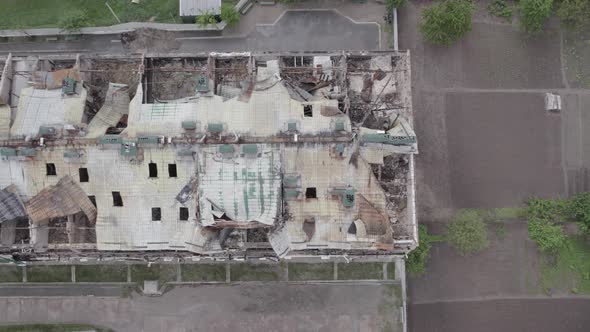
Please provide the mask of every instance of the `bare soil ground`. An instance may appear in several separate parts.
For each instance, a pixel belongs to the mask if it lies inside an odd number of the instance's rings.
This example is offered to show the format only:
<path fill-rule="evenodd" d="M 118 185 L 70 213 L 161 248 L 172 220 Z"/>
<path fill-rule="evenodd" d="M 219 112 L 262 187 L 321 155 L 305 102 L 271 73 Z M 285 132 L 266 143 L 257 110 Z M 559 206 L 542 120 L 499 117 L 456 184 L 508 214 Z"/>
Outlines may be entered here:
<path fill-rule="evenodd" d="M 514 331 L 555 332 L 559 331 L 576 332 L 588 331 L 590 324 L 590 317 L 587 313 L 590 309 L 590 299 L 507 299 L 501 300 L 479 301 L 475 302 L 435 303 L 413 305 L 409 307 L 410 330 L 417 332 L 429 332 L 433 331 L 442 332 L 494 332 L 501 331 L 510 332 Z"/>
<path fill-rule="evenodd" d="M 538 196 L 545 197 L 558 196 L 565 193 L 561 163 L 561 117 L 544 111 L 544 95 L 537 93 L 466 93 L 448 93 L 445 97 L 445 109 L 446 117 L 452 203 L 458 207 L 490 208 L 499 207 L 520 206 L 529 196 Z"/>
<path fill-rule="evenodd" d="M 562 196 L 588 189 L 589 145 L 584 134 L 590 126 L 588 111 L 590 101 L 586 71 L 590 66 L 586 37 L 561 34 L 557 20 L 552 19 L 545 32 L 533 39 L 519 32 L 516 19 L 511 22 L 493 18 L 486 14 L 487 1 L 479 1 L 472 30 L 459 42 L 449 47 L 437 47 L 425 44 L 420 33 L 420 8 L 431 1 L 412 1 L 399 11 L 400 48 L 412 50 L 413 103 L 420 153 L 416 160 L 418 216 L 419 222 L 440 233 L 456 210 L 462 208 L 520 206 L 529 195 Z M 585 314 L 590 305 L 590 301 L 553 299 L 547 301 L 541 286 L 541 262 L 535 245 L 529 239 L 525 222 L 506 223 L 504 235 L 494 233 L 489 248 L 474 256 L 462 257 L 445 244 L 434 244 L 426 276 L 409 279 L 409 318 L 411 331 L 590 331 L 590 322 Z M 543 97 L 546 92 L 556 92 L 562 95 L 564 107 L 561 115 L 551 116 L 545 114 Z M 524 298 L 519 300 L 489 300 L 516 297 Z"/>
<path fill-rule="evenodd" d="M 482 252 L 468 256 L 462 256 L 454 249 L 445 243 L 437 243 L 433 245 L 427 271 L 424 276 L 409 278 L 408 290 L 410 302 L 416 303 L 472 299 L 489 297 L 542 295 L 542 290 L 540 284 L 540 264 L 536 246 L 532 241 L 528 239 L 527 226 L 523 221 L 504 222 L 505 231 L 500 234 L 489 232 L 490 246 Z M 440 223 L 428 223 L 429 232 L 437 234 L 444 234 L 446 228 Z"/>

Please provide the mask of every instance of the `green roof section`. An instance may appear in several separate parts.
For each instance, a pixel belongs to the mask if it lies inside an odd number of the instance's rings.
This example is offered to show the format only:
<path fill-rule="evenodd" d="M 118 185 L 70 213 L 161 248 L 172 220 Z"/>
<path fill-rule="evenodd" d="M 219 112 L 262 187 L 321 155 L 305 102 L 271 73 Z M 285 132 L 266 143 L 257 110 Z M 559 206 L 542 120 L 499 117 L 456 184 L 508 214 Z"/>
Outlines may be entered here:
<path fill-rule="evenodd" d="M 377 133 L 375 134 L 364 134 L 361 138 L 363 142 L 368 143 L 379 143 L 393 145 L 410 145 L 416 143 L 416 136 L 391 136 L 385 133 Z"/>
<path fill-rule="evenodd" d="M 205 75 L 197 75 L 196 80 L 196 91 L 199 92 L 205 92 L 209 91 L 209 80 L 207 76 Z"/>
<path fill-rule="evenodd" d="M 13 148 L 1 148 L 0 151 L 0 156 L 6 157 L 10 157 L 18 155 L 17 154 L 17 150 Z"/>
<path fill-rule="evenodd" d="M 196 122 L 197 121 L 189 120 L 184 120 L 186 121 L 182 121 L 182 128 L 186 130 L 196 130 L 197 125 Z"/>
<path fill-rule="evenodd" d="M 285 189 L 284 192 L 286 198 L 297 198 L 299 196 L 300 192 L 299 190 L 295 189 Z"/>
<path fill-rule="evenodd" d="M 351 188 L 346 188 L 348 189 L 345 189 L 341 197 L 344 207 L 349 208 L 354 206 L 355 200 L 355 189 Z"/>
<path fill-rule="evenodd" d="M 177 150 L 177 156 L 185 157 L 189 156 L 193 156 L 194 152 L 193 150 L 189 149 L 179 149 L 181 150 Z"/>
<path fill-rule="evenodd" d="M 137 140 L 139 144 L 159 144 L 159 137 L 157 136 L 152 135 L 150 136 L 138 136 Z"/>
<path fill-rule="evenodd" d="M 223 154 L 231 154 L 235 152 L 235 148 L 233 145 L 226 144 L 219 146 L 219 147 L 218 151 Z"/>
<path fill-rule="evenodd" d="M 99 144 L 107 145 L 110 144 L 117 145 L 122 143 L 122 139 L 120 136 L 116 135 L 105 135 L 99 138 Z"/>
<path fill-rule="evenodd" d="M 46 126 L 40 126 L 39 129 L 39 135 L 43 136 L 54 135 L 56 134 L 56 130 L 54 127 Z"/>
<path fill-rule="evenodd" d="M 287 176 L 284 176 L 283 179 L 283 183 L 285 187 L 291 187 L 291 188 L 295 187 L 299 187 L 299 183 L 300 177 L 299 175 L 291 175 Z"/>
<path fill-rule="evenodd" d="M 75 150 L 65 150 L 63 156 L 64 154 L 64 158 L 79 158 L 81 157 L 81 153 L 79 151 Z"/>
<path fill-rule="evenodd" d="M 75 94 L 77 82 L 73 78 L 67 77 L 62 81 L 62 93 L 69 95 Z"/>
<path fill-rule="evenodd" d="M 128 157 L 133 157 L 137 156 L 138 153 L 137 140 L 123 140 L 120 149 L 120 155 Z"/>
<path fill-rule="evenodd" d="M 37 150 L 33 148 L 20 148 L 18 151 L 18 155 L 21 156 L 28 157 L 32 157 L 36 156 Z"/>
<path fill-rule="evenodd" d="M 258 151 L 258 146 L 255 144 L 244 144 L 242 147 L 242 151 L 244 154 L 253 155 L 257 155 Z"/>
<path fill-rule="evenodd" d="M 295 122 L 288 122 L 288 131 L 297 131 L 297 123 Z"/>
<path fill-rule="evenodd" d="M 208 131 L 214 133 L 219 133 L 223 132 L 223 124 L 221 123 L 208 123 L 207 128 Z"/>

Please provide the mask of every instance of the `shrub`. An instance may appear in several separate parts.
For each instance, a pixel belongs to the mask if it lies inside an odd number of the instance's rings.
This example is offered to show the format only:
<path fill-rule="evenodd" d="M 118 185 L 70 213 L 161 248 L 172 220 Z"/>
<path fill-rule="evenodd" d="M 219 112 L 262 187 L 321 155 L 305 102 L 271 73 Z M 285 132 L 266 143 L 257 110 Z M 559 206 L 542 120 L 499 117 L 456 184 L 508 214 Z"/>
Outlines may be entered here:
<path fill-rule="evenodd" d="M 568 204 L 566 200 L 551 200 L 532 197 L 527 202 L 526 215 L 528 220 L 539 220 L 546 221 L 551 223 L 560 222 L 564 220 L 564 216 L 566 212 Z"/>
<path fill-rule="evenodd" d="M 406 0 L 386 0 L 385 2 L 387 10 L 390 11 L 394 9 L 395 8 L 400 8 L 404 6 L 406 2 Z"/>
<path fill-rule="evenodd" d="M 537 243 L 537 245 L 542 252 L 549 253 L 554 253 L 565 245 L 567 239 L 563 231 L 561 226 L 542 220 L 530 220 L 528 224 L 529 237 Z"/>
<path fill-rule="evenodd" d="M 578 194 L 572 197 L 567 204 L 567 209 L 566 213 L 569 219 L 575 221 L 579 224 L 580 229 L 585 234 L 590 227 L 590 192 Z"/>
<path fill-rule="evenodd" d="M 408 254 L 406 261 L 406 267 L 407 271 L 414 275 L 421 275 L 425 273 L 426 269 L 426 265 L 429 259 L 430 255 L 430 251 L 433 242 L 439 241 L 438 237 L 430 235 L 427 231 L 427 227 L 423 225 L 419 225 L 419 246 Z"/>
<path fill-rule="evenodd" d="M 472 14 L 474 10 L 474 6 L 472 2 L 468 0 L 448 0 L 430 7 L 425 8 L 422 13 L 422 17 L 421 30 L 426 40 L 437 45 L 449 45 L 459 39 L 471 30 L 471 22 Z"/>
<path fill-rule="evenodd" d="M 552 4 L 553 6 L 553 0 L 520 0 L 519 4 L 520 18 L 520 23 L 521 27 L 525 32 L 533 34 L 542 31 L 544 24 L 551 14 Z"/>
<path fill-rule="evenodd" d="M 508 20 L 512 18 L 513 12 L 512 6 L 508 4 L 507 0 L 494 0 L 488 5 L 488 9 L 489 13 L 495 16 L 504 18 Z"/>
<path fill-rule="evenodd" d="M 486 248 L 489 244 L 486 225 L 481 215 L 477 211 L 471 210 L 462 210 L 452 220 L 448 227 L 448 242 L 454 247 L 463 255 L 465 255 L 478 252 Z"/>
<path fill-rule="evenodd" d="M 215 16 L 212 12 L 208 11 L 200 13 L 201 14 L 196 17 L 196 24 L 201 27 L 205 27 L 211 24 L 215 25 L 217 24 L 217 20 Z"/>
<path fill-rule="evenodd" d="M 221 19 L 227 23 L 227 26 L 231 27 L 236 25 L 240 20 L 240 15 L 236 9 L 234 8 L 236 7 L 227 4 L 223 4 L 221 8 Z"/>
<path fill-rule="evenodd" d="M 579 30 L 590 28 L 590 0 L 562 0 L 558 6 L 557 13 L 566 27 Z"/>
<path fill-rule="evenodd" d="M 76 10 L 68 13 L 59 21 L 59 26 L 63 31 L 73 32 L 80 31 L 81 28 L 92 25 L 91 24 L 88 14 L 85 12 L 80 10 Z"/>

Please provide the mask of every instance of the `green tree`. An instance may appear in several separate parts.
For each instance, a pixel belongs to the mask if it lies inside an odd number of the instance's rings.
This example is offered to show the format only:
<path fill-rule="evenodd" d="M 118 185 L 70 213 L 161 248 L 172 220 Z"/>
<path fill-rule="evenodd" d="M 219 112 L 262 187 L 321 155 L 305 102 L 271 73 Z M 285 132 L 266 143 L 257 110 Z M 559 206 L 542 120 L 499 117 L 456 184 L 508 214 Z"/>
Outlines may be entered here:
<path fill-rule="evenodd" d="M 80 31 L 81 28 L 86 27 L 91 25 L 89 17 L 87 13 L 81 10 L 74 10 L 66 14 L 59 22 L 59 26 L 62 30 L 70 32 L 75 32 Z"/>
<path fill-rule="evenodd" d="M 569 28 L 578 30 L 582 30 L 590 28 L 590 0 L 561 0 L 558 6 L 557 13 L 563 23 Z"/>
<path fill-rule="evenodd" d="M 461 210 L 452 220 L 448 227 L 448 242 L 454 247 L 463 255 L 465 255 L 478 252 L 488 247 L 489 243 L 486 225 L 481 215 L 477 211 L 471 210 Z"/>
<path fill-rule="evenodd" d="M 551 14 L 552 4 L 553 6 L 553 0 L 520 0 L 519 4 L 520 22 L 521 28 L 526 32 L 532 34 L 542 31 L 544 25 Z"/>
<path fill-rule="evenodd" d="M 201 27 L 206 27 L 209 25 L 215 25 L 218 23 L 216 18 L 214 14 L 210 11 L 204 11 L 206 12 L 201 12 L 196 18 L 196 24 Z"/>
<path fill-rule="evenodd" d="M 471 30 L 471 24 L 472 14 L 474 10 L 474 6 L 472 2 L 468 0 L 448 0 L 426 8 L 422 11 L 422 17 L 421 30 L 426 40 L 434 44 L 441 45 L 449 45 L 464 36 L 467 32 Z"/>
<path fill-rule="evenodd" d="M 227 23 L 227 26 L 231 27 L 237 25 L 240 20 L 240 16 L 239 12 L 235 9 L 235 7 L 227 4 L 223 4 L 221 8 L 221 19 Z"/>
<path fill-rule="evenodd" d="M 425 273 L 426 269 L 426 265 L 430 257 L 430 251 L 433 243 L 441 240 L 439 237 L 428 234 L 427 227 L 423 225 L 419 225 L 419 246 L 408 254 L 406 261 L 406 267 L 407 271 L 413 275 L 421 275 Z"/>
<path fill-rule="evenodd" d="M 400 8 L 404 6 L 406 2 L 406 0 L 387 0 L 385 1 L 386 7 L 389 12 L 393 10 L 393 8 Z"/>

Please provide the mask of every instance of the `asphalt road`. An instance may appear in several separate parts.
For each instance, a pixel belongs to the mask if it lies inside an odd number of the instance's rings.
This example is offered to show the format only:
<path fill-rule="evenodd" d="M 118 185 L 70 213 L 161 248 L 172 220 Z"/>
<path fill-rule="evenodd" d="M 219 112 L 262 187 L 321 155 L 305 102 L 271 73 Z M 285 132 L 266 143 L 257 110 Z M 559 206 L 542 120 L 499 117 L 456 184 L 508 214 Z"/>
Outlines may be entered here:
<path fill-rule="evenodd" d="M 204 36 L 200 33 L 175 33 L 172 38 L 176 39 L 176 45 L 170 49 L 168 40 L 164 41 L 156 37 L 145 47 L 140 50 L 135 50 L 124 47 L 118 35 L 86 36 L 82 40 L 72 41 L 34 42 L 20 42 L 0 43 L 0 54 L 11 52 L 16 55 L 31 53 L 83 53 L 122 54 L 140 51 L 151 53 L 182 54 L 199 52 L 226 51 L 302 51 L 375 50 L 380 48 L 380 29 L 377 23 L 356 23 L 332 10 L 316 10 L 310 11 L 296 10 L 286 12 L 273 24 L 263 24 L 257 25 L 255 30 L 241 37 Z"/>
<path fill-rule="evenodd" d="M 132 332 L 213 331 L 222 332 L 226 331 L 255 332 L 263 331 L 306 332 L 312 331 L 361 332 L 384 331 L 401 332 L 400 322 L 399 301 L 388 286 L 375 284 L 371 285 L 298 285 L 279 283 L 203 286 L 175 288 L 161 297 L 134 296 L 127 298 L 101 297 L 66 297 L 12 298 L 0 297 L 0 323 L 49 323 L 53 322 L 82 323 L 108 327 L 118 331 Z"/>
<path fill-rule="evenodd" d="M 507 299 L 501 300 L 452 302 L 448 303 L 442 302 L 425 304 L 411 305 L 409 309 L 409 317 L 410 331 L 417 332 L 552 332 L 585 332 L 590 330 L 590 299 Z"/>

